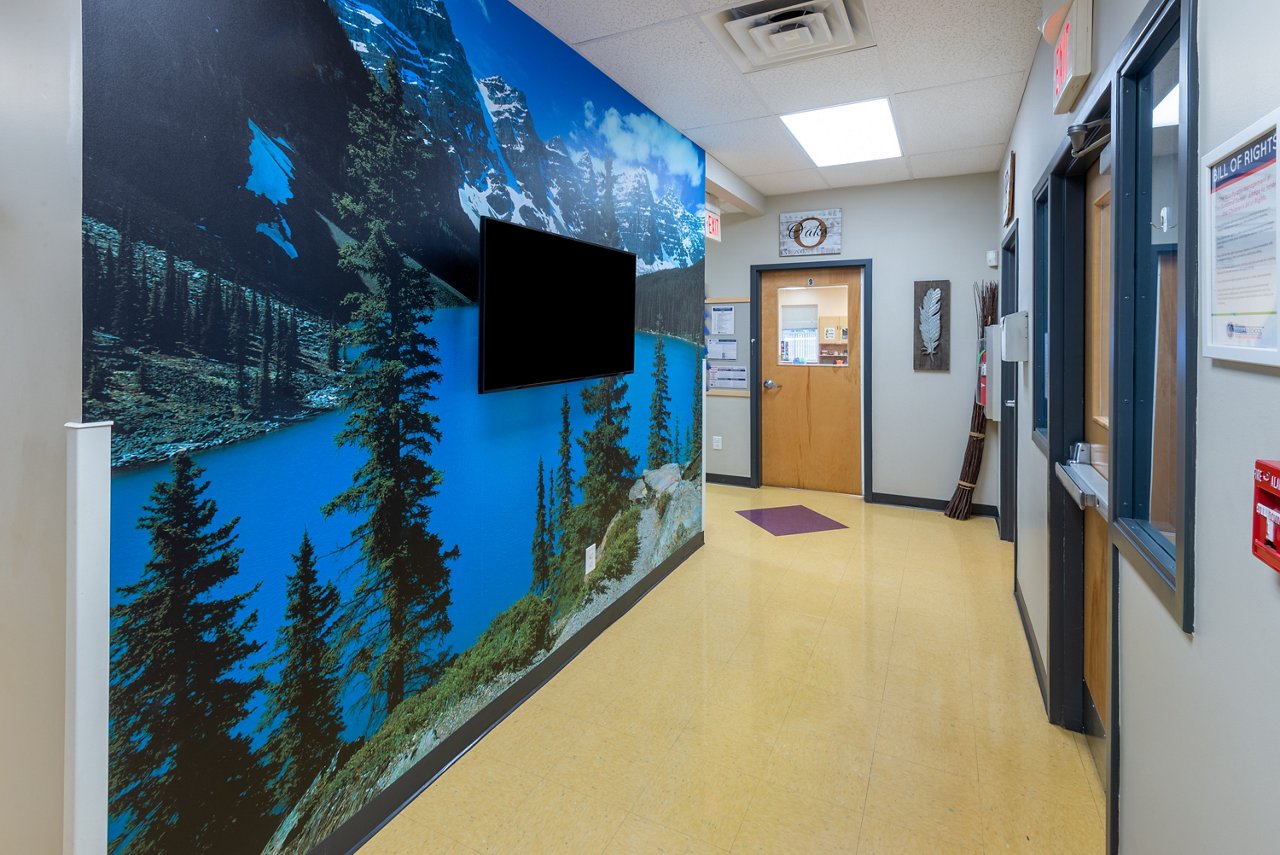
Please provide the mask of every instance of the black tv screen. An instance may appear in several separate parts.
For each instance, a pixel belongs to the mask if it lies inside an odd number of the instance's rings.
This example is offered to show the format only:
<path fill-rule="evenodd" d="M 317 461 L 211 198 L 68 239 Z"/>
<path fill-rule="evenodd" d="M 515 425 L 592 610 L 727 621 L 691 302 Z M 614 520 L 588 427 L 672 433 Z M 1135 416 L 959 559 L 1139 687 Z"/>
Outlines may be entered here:
<path fill-rule="evenodd" d="M 483 393 L 629 373 L 634 370 L 636 259 L 632 253 L 489 218 L 480 219 L 479 347 L 479 391 Z"/>

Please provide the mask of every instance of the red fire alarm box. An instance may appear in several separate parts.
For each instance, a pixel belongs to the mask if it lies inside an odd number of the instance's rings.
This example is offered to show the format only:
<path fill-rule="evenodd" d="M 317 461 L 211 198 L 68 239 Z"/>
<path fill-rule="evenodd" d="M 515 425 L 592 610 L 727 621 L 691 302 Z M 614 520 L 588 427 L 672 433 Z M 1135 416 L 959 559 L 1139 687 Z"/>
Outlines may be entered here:
<path fill-rule="evenodd" d="M 1277 544 L 1277 539 L 1280 535 L 1280 460 L 1257 460 L 1255 464 L 1254 512 L 1253 521 L 1253 554 L 1273 569 L 1280 573 L 1280 548 Z"/>

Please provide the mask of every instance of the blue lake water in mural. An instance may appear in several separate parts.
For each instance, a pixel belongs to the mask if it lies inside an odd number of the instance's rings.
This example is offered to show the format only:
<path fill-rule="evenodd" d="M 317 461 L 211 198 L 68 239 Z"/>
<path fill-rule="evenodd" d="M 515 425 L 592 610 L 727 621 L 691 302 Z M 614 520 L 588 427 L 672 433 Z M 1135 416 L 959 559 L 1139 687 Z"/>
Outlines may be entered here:
<path fill-rule="evenodd" d="M 497 615 L 526 593 L 530 586 L 538 456 L 553 468 L 558 454 L 561 395 L 569 391 L 574 440 L 592 423 L 582 412 L 579 392 L 584 382 L 477 396 L 477 309 L 439 309 L 430 329 L 440 346 L 442 380 L 436 388 L 442 436 L 432 460 L 445 479 L 433 504 L 431 526 L 449 546 L 458 545 L 461 555 L 451 565 L 453 629 L 446 641 L 455 653 L 469 647 Z M 333 439 L 344 423 L 343 412 L 331 412 L 255 439 L 202 452 L 194 456 L 211 486 L 205 495 L 217 502 L 219 524 L 239 515 L 240 572 L 220 594 L 236 593 L 261 585 L 248 603 L 260 616 L 253 637 L 265 646 L 260 658 L 267 656 L 285 612 L 286 582 L 304 528 L 315 543 L 322 578 L 334 579 L 344 594 L 355 584 L 359 574 L 357 546 L 346 550 L 354 520 L 345 513 L 326 518 L 319 509 L 348 485 L 363 456 L 359 449 L 337 447 Z M 156 481 L 170 477 L 167 463 L 118 472 L 113 479 L 111 570 L 113 604 L 119 600 L 118 587 L 135 582 L 151 553 L 147 533 L 134 527 Z M 636 371 L 627 378 L 631 412 L 629 446 L 643 469 L 655 336 L 636 333 Z M 693 406 L 696 348 L 688 342 L 666 338 L 672 413 L 689 414 Z M 348 711 L 348 738 L 366 731 L 368 719 Z M 582 474 L 582 453 L 575 440 L 572 461 L 576 477 Z M 682 445 L 689 425 L 677 425 Z M 246 732 L 256 725 L 256 714 L 246 725 Z M 536 335 L 527 346 L 539 347 Z"/>

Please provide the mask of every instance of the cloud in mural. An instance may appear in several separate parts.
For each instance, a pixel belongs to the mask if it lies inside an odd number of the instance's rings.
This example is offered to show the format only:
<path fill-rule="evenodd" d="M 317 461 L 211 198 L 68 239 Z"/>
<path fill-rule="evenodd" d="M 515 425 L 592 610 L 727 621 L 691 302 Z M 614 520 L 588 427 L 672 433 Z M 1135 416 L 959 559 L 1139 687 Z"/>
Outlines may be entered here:
<path fill-rule="evenodd" d="M 586 127 L 590 128 L 594 128 L 597 120 L 594 103 L 589 100 L 584 103 L 584 119 Z"/>
<path fill-rule="evenodd" d="M 477 3 L 486 21 L 491 21 L 489 10 L 488 11 L 486 0 L 476 0 Z"/>
<path fill-rule="evenodd" d="M 672 127 L 653 114 L 621 114 L 616 108 L 610 108 L 599 121 L 597 131 L 605 140 L 615 157 L 625 163 L 645 164 L 654 159 L 662 160 L 670 174 L 686 177 L 691 184 L 701 180 L 702 170 L 697 151 L 691 142 Z M 595 118 L 594 106 L 587 102 L 587 118 L 590 127 Z"/>

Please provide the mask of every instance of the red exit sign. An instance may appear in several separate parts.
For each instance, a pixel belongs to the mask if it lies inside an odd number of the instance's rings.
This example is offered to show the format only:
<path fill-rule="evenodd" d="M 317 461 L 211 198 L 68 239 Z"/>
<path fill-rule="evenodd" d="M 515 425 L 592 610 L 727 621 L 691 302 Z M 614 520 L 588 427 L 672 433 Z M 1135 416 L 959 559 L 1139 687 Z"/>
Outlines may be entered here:
<path fill-rule="evenodd" d="M 1075 0 L 1067 14 L 1055 44 L 1053 78 L 1053 112 L 1058 115 L 1071 112 L 1091 73 L 1092 45 L 1092 0 Z"/>
<path fill-rule="evenodd" d="M 719 213 L 713 212 L 708 210 L 705 215 L 705 223 L 704 234 L 706 238 L 717 241 L 721 241 L 721 218 Z"/>

